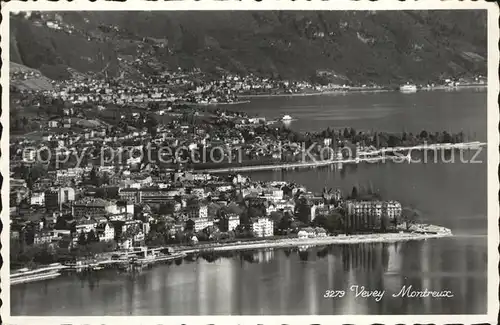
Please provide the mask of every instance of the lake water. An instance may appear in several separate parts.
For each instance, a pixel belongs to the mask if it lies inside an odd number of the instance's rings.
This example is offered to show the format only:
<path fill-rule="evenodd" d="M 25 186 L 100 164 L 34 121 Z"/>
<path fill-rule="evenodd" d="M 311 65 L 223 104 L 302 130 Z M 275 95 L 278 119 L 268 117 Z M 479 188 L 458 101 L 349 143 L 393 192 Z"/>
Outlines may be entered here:
<path fill-rule="evenodd" d="M 177 265 L 161 265 L 135 275 L 106 271 L 94 277 L 63 276 L 53 280 L 16 286 L 11 289 L 12 315 L 176 315 L 323 314 L 485 314 L 487 302 L 487 190 L 486 149 L 476 157 L 484 163 L 444 163 L 439 159 L 425 163 L 343 165 L 341 169 L 334 167 L 251 173 L 252 179 L 282 179 L 304 184 L 309 190 L 320 191 L 324 186 L 340 188 L 346 193 L 355 185 L 365 185 L 369 183 L 386 198 L 398 200 L 419 210 L 423 221 L 451 228 L 456 237 L 402 243 L 338 246 L 286 250 L 256 251 L 249 254 L 236 253 L 232 256 L 208 261 L 202 258 Z M 293 129 L 313 131 L 329 127 L 351 126 L 357 129 L 417 132 L 422 130 L 458 132 L 462 130 L 478 140 L 486 141 L 486 92 L 470 91 L 455 92 L 421 92 L 414 94 L 382 93 L 324 96 L 261 98 L 235 108 L 272 118 L 288 114 L 298 119 L 290 124 Z M 417 290 L 451 290 L 453 298 L 393 298 L 405 285 Z M 369 290 L 386 290 L 380 303 L 371 298 L 355 298 L 351 285 L 365 286 Z M 346 290 L 344 298 L 324 298 L 326 290 Z M 470 159 L 475 153 L 471 151 L 463 156 Z"/>

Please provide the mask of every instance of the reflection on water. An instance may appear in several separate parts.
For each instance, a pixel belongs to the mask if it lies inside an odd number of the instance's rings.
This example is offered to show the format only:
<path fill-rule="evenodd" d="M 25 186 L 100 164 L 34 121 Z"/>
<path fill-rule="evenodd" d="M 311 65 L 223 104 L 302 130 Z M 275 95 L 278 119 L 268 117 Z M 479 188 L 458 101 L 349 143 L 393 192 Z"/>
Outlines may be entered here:
<path fill-rule="evenodd" d="M 220 253 L 201 253 L 184 260 L 180 265 L 164 265 L 134 273 L 121 273 L 109 270 L 87 275 L 68 275 L 49 281 L 16 286 L 12 288 L 13 315 L 138 315 L 261 314 L 343 314 L 359 311 L 370 314 L 439 313 L 485 313 L 486 302 L 484 293 L 486 289 L 485 263 L 483 256 L 474 253 L 470 245 L 464 245 L 453 238 L 397 243 L 379 243 L 292 248 Z M 395 298 L 390 295 L 400 291 L 402 287 L 410 285 L 416 290 L 453 290 L 454 298 Z M 354 285 L 363 286 L 368 290 L 386 290 L 385 296 L 378 303 L 372 298 L 357 298 L 350 288 Z M 346 290 L 344 298 L 324 298 L 325 290 Z M 486 246 L 486 238 L 476 238 L 476 245 Z M 464 258 L 450 260 L 446 258 L 451 253 L 458 254 Z M 439 241 L 446 241 L 445 245 L 440 245 Z"/>

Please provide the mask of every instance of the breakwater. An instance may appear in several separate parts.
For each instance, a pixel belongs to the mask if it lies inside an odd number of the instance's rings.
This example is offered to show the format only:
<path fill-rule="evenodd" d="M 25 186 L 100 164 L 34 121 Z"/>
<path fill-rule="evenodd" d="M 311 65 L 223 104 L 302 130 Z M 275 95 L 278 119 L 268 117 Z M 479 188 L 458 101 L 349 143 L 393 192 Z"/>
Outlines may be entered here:
<path fill-rule="evenodd" d="M 289 169 L 315 167 L 326 166 L 334 164 L 348 164 L 366 162 L 375 162 L 389 160 L 401 160 L 405 158 L 411 161 L 411 157 L 398 155 L 394 156 L 388 156 L 387 154 L 399 153 L 407 151 L 442 150 L 467 149 L 476 149 L 487 145 L 483 142 L 475 141 L 476 142 L 433 144 L 428 144 L 409 147 L 394 147 L 368 151 L 361 151 L 357 152 L 357 157 L 353 158 L 316 160 L 304 162 L 290 163 L 281 163 L 261 165 L 245 166 L 235 166 L 211 169 L 207 169 L 197 170 L 197 172 L 204 173 L 224 173 L 257 171 L 268 170 Z"/>

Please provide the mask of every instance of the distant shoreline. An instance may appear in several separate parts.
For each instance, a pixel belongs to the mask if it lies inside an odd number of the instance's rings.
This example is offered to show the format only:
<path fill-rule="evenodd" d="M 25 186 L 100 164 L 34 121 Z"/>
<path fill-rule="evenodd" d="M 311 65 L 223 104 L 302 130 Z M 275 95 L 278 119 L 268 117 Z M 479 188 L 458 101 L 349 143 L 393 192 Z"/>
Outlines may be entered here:
<path fill-rule="evenodd" d="M 203 106 L 208 106 L 227 105 L 234 105 L 250 103 L 250 101 L 248 100 L 237 100 L 239 101 L 227 102 L 223 102 L 205 103 L 199 103 L 185 102 L 181 102 L 178 104 L 184 105 Z"/>
<path fill-rule="evenodd" d="M 326 166 L 336 164 L 343 164 L 367 162 L 375 162 L 384 160 L 401 159 L 401 156 L 387 156 L 383 155 L 379 156 L 358 158 L 352 158 L 336 160 L 335 159 L 323 160 L 319 160 L 308 162 L 289 163 L 279 164 L 273 164 L 242 166 L 226 167 L 222 168 L 206 169 L 196 170 L 196 172 L 203 173 L 217 173 L 240 172 L 283 169 L 291 169 L 309 167 L 315 167 Z M 422 150 L 426 149 L 435 150 L 467 149 L 485 146 L 487 143 L 475 141 L 477 142 L 471 142 L 448 144 L 430 144 L 425 146 L 421 145 L 410 147 L 398 147 L 382 149 L 376 151 L 363 153 L 364 154 L 383 154 L 386 152 L 399 152 L 409 150 Z"/>
<path fill-rule="evenodd" d="M 296 97 L 317 96 L 323 95 L 340 94 L 338 95 L 346 94 L 354 92 L 358 93 L 363 92 L 389 92 L 394 90 L 388 89 L 381 89 L 379 88 L 375 89 L 365 88 L 360 89 L 353 89 L 337 90 L 319 91 L 311 92 L 295 93 L 263 94 L 256 94 L 242 95 L 238 95 L 239 98 L 254 98 L 277 97 Z"/>
<path fill-rule="evenodd" d="M 333 90 L 319 91 L 285 94 L 287 93 L 271 94 L 256 94 L 238 95 L 239 98 L 255 98 L 278 97 L 301 97 L 308 96 L 331 95 L 335 94 L 342 95 L 353 93 L 368 93 L 391 92 L 399 92 L 399 90 L 385 87 L 379 88 L 370 88 L 357 87 L 353 88 Z M 466 84 L 452 87 L 448 86 L 438 86 L 427 88 L 428 87 L 419 88 L 416 92 L 423 91 L 446 90 L 454 91 L 458 91 L 462 89 L 471 88 L 487 88 L 488 84 Z"/>

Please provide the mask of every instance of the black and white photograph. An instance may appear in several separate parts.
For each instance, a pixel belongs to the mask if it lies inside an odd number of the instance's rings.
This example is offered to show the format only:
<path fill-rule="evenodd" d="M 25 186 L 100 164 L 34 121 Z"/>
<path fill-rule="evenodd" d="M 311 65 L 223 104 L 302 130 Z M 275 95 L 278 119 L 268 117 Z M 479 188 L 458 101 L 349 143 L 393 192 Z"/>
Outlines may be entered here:
<path fill-rule="evenodd" d="M 495 322 L 498 309 L 498 102 L 498 7 L 492 3 L 457 2 L 440 8 L 408 7 L 397 1 L 387 10 L 374 2 L 357 2 L 360 8 L 308 7 L 279 6 L 261 11 L 256 2 L 247 10 L 239 10 L 236 4 L 214 4 L 215 10 L 196 10 L 196 6 L 170 10 L 169 3 L 136 5 L 117 3 L 114 10 L 89 3 L 81 11 L 68 3 L 45 11 L 39 2 L 35 10 L 27 4 L 3 6 L 2 37 L 2 206 L 2 297 L 7 324 L 50 316 L 61 321 L 93 316 L 134 321 L 135 316 L 283 316 L 293 323 L 293 316 L 338 316 L 347 323 L 350 315 L 366 315 L 373 322 L 386 316 L 401 315 L 400 323 L 413 314 L 431 322 L 441 315 L 467 315 L 475 322 Z"/>

